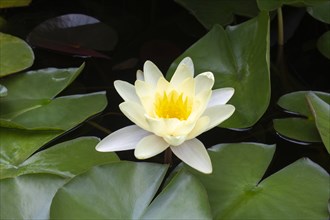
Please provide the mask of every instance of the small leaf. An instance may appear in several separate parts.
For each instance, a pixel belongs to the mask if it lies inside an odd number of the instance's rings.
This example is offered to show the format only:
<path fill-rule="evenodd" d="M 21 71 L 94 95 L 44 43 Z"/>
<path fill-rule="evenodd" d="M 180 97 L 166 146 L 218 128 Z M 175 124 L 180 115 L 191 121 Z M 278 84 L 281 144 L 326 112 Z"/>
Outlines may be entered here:
<path fill-rule="evenodd" d="M 216 26 L 208 33 L 187 50 L 173 62 L 167 74 L 167 78 L 171 77 L 178 64 L 183 58 L 188 56 L 192 58 L 195 68 L 195 73 L 198 74 L 207 71 L 213 72 L 215 79 L 214 89 L 226 87 L 233 87 L 235 90 L 235 94 L 228 103 L 234 105 L 236 109 L 233 116 L 220 125 L 221 127 L 240 128 L 244 128 L 252 126 L 260 119 L 268 107 L 270 98 L 269 58 L 269 18 L 267 13 L 262 12 L 259 16 L 237 26 L 230 26 L 225 30 L 220 26 Z"/>
<path fill-rule="evenodd" d="M 92 137 L 82 137 L 76 139 L 61 143 L 45 150 L 39 152 L 33 155 L 25 161 L 15 167 L 11 167 L 10 169 L 1 169 L 0 178 L 6 178 L 13 177 L 24 174 L 35 173 L 45 173 L 56 174 L 65 177 L 72 177 L 86 171 L 93 166 L 110 162 L 120 161 L 116 154 L 111 152 L 107 153 L 96 152 L 95 147 L 99 140 L 98 138 Z"/>
<path fill-rule="evenodd" d="M 22 40 L 16 37 L 6 34 L 0 32 L 0 49 L 1 53 L 0 66 L 0 77 L 2 77 L 14 73 L 21 71 L 29 67 L 33 64 L 34 58 L 34 54 L 32 50 L 28 44 Z"/>
<path fill-rule="evenodd" d="M 116 32 L 112 28 L 93 17 L 81 14 L 68 14 L 49 19 L 36 27 L 28 36 L 27 41 L 35 46 L 76 55 L 110 58 L 104 54 L 100 53 L 94 50 L 109 51 L 114 49 L 118 39 Z"/>
<path fill-rule="evenodd" d="M 330 105 L 317 96 L 315 93 L 311 92 L 310 91 L 307 95 L 307 97 L 308 103 L 312 111 L 314 118 L 315 118 L 316 126 L 318 130 L 324 144 L 329 154 L 330 152 Z"/>
<path fill-rule="evenodd" d="M 317 45 L 318 50 L 326 57 L 329 59 L 330 59 L 330 31 L 328 31 L 322 35 L 318 40 Z"/>
<path fill-rule="evenodd" d="M 19 177 L 0 180 L 0 189 L 1 187 L 0 200 L 1 205 L 0 207 L 1 219 L 49 219 L 49 212 L 51 203 L 56 191 L 68 180 L 55 175 L 45 174 L 31 174 L 29 175 L 24 175 Z"/>
<path fill-rule="evenodd" d="M 258 9 L 255 0 L 237 0 L 233 1 L 229 0 L 209 0 L 205 1 L 191 0 L 176 0 L 177 4 L 178 3 L 188 10 L 198 19 L 201 24 L 208 29 L 211 29 L 215 24 L 226 25 L 231 23 L 234 19 L 234 14 L 249 17 L 255 17 L 258 13 Z"/>
<path fill-rule="evenodd" d="M 223 144 L 212 147 L 209 153 L 212 160 L 214 170 L 212 174 L 206 175 L 195 171 L 186 166 L 185 169 L 189 169 L 202 183 L 206 188 L 213 213 L 213 219 L 290 219 L 294 220 L 299 219 L 327 219 L 329 215 L 327 208 L 330 193 L 329 182 L 330 181 L 329 174 L 321 167 L 308 159 L 301 159 L 266 178 L 262 179 L 265 172 L 272 159 L 275 149 L 275 145 L 268 145 L 249 143 L 241 143 L 239 144 Z"/>

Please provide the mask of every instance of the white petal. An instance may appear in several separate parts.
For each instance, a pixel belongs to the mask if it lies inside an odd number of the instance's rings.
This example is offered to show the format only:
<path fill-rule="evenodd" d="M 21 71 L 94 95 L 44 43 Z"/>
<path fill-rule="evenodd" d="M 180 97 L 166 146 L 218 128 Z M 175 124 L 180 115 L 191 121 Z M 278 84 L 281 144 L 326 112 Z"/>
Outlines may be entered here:
<path fill-rule="evenodd" d="M 210 99 L 207 107 L 211 107 L 217 105 L 222 105 L 227 103 L 233 95 L 235 90 L 233 89 L 235 88 L 228 87 L 226 88 L 224 88 L 213 90 L 212 93 L 211 99 Z"/>
<path fill-rule="evenodd" d="M 208 174 L 212 173 L 212 166 L 210 158 L 207 151 L 204 146 L 202 142 L 201 142 L 197 139 L 190 139 L 192 140 L 185 141 L 182 145 L 176 146 L 171 146 L 171 149 L 175 155 L 188 165 L 201 172 Z"/>
<path fill-rule="evenodd" d="M 135 87 L 136 93 L 146 112 L 148 112 L 149 115 L 151 110 L 152 112 L 154 104 L 155 88 L 151 85 L 143 81 L 137 80 L 135 83 Z"/>
<path fill-rule="evenodd" d="M 196 87 L 195 93 L 196 95 L 203 91 L 207 90 L 211 90 L 214 84 L 214 76 L 212 72 L 205 72 L 200 74 L 195 77 Z"/>
<path fill-rule="evenodd" d="M 194 70 L 193 63 L 190 57 L 186 57 L 180 62 L 174 74 L 171 79 L 170 83 L 175 87 L 178 88 L 181 83 L 182 82 L 186 79 L 190 77 L 191 78 L 193 78 L 194 74 Z"/>
<path fill-rule="evenodd" d="M 116 80 L 114 83 L 114 84 L 116 90 L 122 98 L 126 101 L 130 101 L 140 103 L 139 98 L 136 93 L 135 91 L 135 87 L 131 84 L 127 82 L 119 80 Z"/>
<path fill-rule="evenodd" d="M 201 134 L 207 129 L 210 122 L 210 118 L 208 116 L 204 116 L 200 118 L 199 118 L 194 127 L 187 137 L 187 139 L 191 139 L 196 137 Z"/>
<path fill-rule="evenodd" d="M 169 147 L 169 144 L 168 143 L 164 141 L 164 139 L 155 135 L 150 135 L 145 137 L 144 137 L 137 145 L 134 152 L 135 157 L 139 159 L 146 159 L 154 156 L 162 152 Z"/>
<path fill-rule="evenodd" d="M 144 81 L 144 75 L 143 71 L 139 70 L 137 70 L 136 75 L 136 79 L 139 80 Z"/>
<path fill-rule="evenodd" d="M 203 114 L 203 116 L 205 116 L 209 117 L 210 121 L 205 131 L 206 131 L 218 125 L 227 119 L 234 113 L 235 109 L 236 108 L 232 105 L 227 104 L 225 105 L 219 105 L 208 108 L 207 108 Z"/>
<path fill-rule="evenodd" d="M 145 114 L 145 112 L 141 105 L 137 104 L 138 103 L 131 102 L 127 101 L 129 102 L 124 102 L 119 105 L 120 110 L 122 111 L 124 115 L 128 118 L 134 123 L 140 127 L 146 130 L 149 130 L 149 127 L 147 122 L 144 116 Z"/>
<path fill-rule="evenodd" d="M 131 125 L 123 128 L 112 133 L 103 139 L 97 144 L 96 149 L 98 151 L 103 152 L 107 152 L 120 151 L 134 149 L 138 142 L 144 137 L 151 134 L 150 133 L 150 132 L 144 130 L 135 125 Z"/>
<path fill-rule="evenodd" d="M 186 140 L 186 136 L 165 136 L 164 139 L 168 144 L 172 146 L 176 146 L 180 145 Z"/>
<path fill-rule="evenodd" d="M 163 75 L 156 65 L 150 61 L 146 61 L 144 64 L 144 69 L 143 67 L 144 75 L 145 82 L 149 83 L 153 85 L 156 85 L 159 79 L 159 78 L 163 77 Z"/>

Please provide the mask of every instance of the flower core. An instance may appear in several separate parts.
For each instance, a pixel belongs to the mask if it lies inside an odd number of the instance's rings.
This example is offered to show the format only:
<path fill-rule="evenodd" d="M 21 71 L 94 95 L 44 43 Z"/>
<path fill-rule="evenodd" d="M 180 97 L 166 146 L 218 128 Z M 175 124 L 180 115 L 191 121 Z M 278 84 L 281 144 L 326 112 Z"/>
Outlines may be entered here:
<path fill-rule="evenodd" d="M 175 90 L 173 90 L 167 94 L 164 90 L 164 94 L 157 93 L 155 97 L 154 108 L 155 106 L 155 112 L 158 117 L 167 119 L 172 118 L 176 118 L 180 120 L 187 120 L 192 111 L 192 101 L 189 97 L 185 96 L 184 98 L 183 93 L 179 93 Z"/>

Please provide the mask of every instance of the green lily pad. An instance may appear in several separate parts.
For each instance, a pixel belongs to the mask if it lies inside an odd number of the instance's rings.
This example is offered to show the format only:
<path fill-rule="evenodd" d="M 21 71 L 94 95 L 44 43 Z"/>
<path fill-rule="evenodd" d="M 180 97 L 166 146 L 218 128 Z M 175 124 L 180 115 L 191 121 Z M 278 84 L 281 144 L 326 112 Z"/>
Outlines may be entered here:
<path fill-rule="evenodd" d="M 111 162 L 120 161 L 116 154 L 111 152 L 107 153 L 96 152 L 95 147 L 99 140 L 100 139 L 93 137 L 82 137 L 76 139 L 61 143 L 45 150 L 39 152 L 33 155 L 21 164 L 15 166 L 8 169 L 1 169 L 0 178 L 6 178 L 13 177 L 24 174 L 35 173 L 45 173 L 56 174 L 65 177 L 72 177 L 81 173 L 93 166 Z"/>
<path fill-rule="evenodd" d="M 284 5 L 288 5 L 301 7 L 310 6 L 319 5 L 329 0 L 257 0 L 257 3 L 260 10 L 262 10 L 271 11 L 281 7 Z"/>
<path fill-rule="evenodd" d="M 330 31 L 328 31 L 322 35 L 318 40 L 317 45 L 318 50 L 326 57 L 329 59 L 330 59 Z"/>
<path fill-rule="evenodd" d="M 7 95 L 8 91 L 6 87 L 0 84 L 0 97 L 8 96 Z"/>
<path fill-rule="evenodd" d="M 330 105 L 317 96 L 315 93 L 311 92 L 307 94 L 307 100 L 312 112 L 315 119 L 316 125 L 317 128 L 324 144 L 328 152 L 330 153 Z"/>
<path fill-rule="evenodd" d="M 269 18 L 267 13 L 262 12 L 259 16 L 237 26 L 228 26 L 225 31 L 221 26 L 216 26 L 207 34 L 188 49 L 179 57 L 174 61 L 169 70 L 167 75 L 168 79 L 172 76 L 179 62 L 185 57 L 190 56 L 194 62 L 196 74 L 207 71 L 213 72 L 215 79 L 214 89 L 226 87 L 234 87 L 235 93 L 229 103 L 235 106 L 236 110 L 233 116 L 220 125 L 223 127 L 238 128 L 244 128 L 252 126 L 257 122 L 264 113 L 268 107 L 270 98 L 269 58 Z"/>
<path fill-rule="evenodd" d="M 1 53 L 0 66 L 0 77 L 2 77 L 14 73 L 21 71 L 29 67 L 33 64 L 34 58 L 34 54 L 30 46 L 24 41 L 19 38 L 6 34 L 0 32 L 0 49 Z"/>
<path fill-rule="evenodd" d="M 4 0 L 0 1 L 0 8 L 5 8 L 18 7 L 27 6 L 33 1 L 31 0 Z"/>
<path fill-rule="evenodd" d="M 329 14 L 330 8 L 330 2 L 329 0 L 320 4 L 314 5 L 316 6 L 309 7 L 307 8 L 307 12 L 316 19 L 317 19 L 323 22 L 330 24 L 330 12 Z"/>
<path fill-rule="evenodd" d="M 307 101 L 306 96 L 309 93 L 306 91 L 298 91 L 300 92 L 295 92 L 284 95 L 278 100 L 278 105 L 283 108 L 290 112 L 303 116 L 305 117 L 297 117 L 294 114 L 293 117 L 287 118 L 277 119 L 273 120 L 275 130 L 280 134 L 285 137 L 295 140 L 306 142 L 320 142 L 322 141 L 319 133 L 315 124 L 315 121 Z M 330 103 L 330 94 L 321 92 L 315 92 L 319 97 L 327 103 Z"/>
<path fill-rule="evenodd" d="M 54 219 L 155 219 L 211 219 L 209 206 L 205 190 L 199 182 L 192 176 L 184 172 L 179 173 L 156 198 L 152 201 L 165 175 L 167 169 L 165 165 L 142 163 L 120 162 L 107 165 L 95 167 L 89 171 L 72 179 L 70 182 L 59 189 L 54 198 L 51 207 L 51 218 Z"/>
<path fill-rule="evenodd" d="M 176 2 L 180 4 L 194 15 L 199 21 L 202 25 L 208 29 L 211 29 L 213 25 L 217 24 L 224 25 L 230 24 L 234 19 L 234 15 L 239 15 L 249 17 L 256 17 L 259 11 L 255 0 L 237 0 L 233 1 L 223 0 L 209 0 L 205 1 L 193 0 L 176 0 Z"/>
<path fill-rule="evenodd" d="M 1 206 L 0 207 L 1 219 L 49 219 L 49 213 L 51 202 L 57 190 L 68 180 L 58 176 L 49 174 L 32 174 L 28 175 L 24 175 L 19 177 L 5 179 L 0 181 L 0 186 L 1 190 L 0 197 Z"/>
<path fill-rule="evenodd" d="M 207 190 L 213 214 L 213 219 L 290 219 L 294 220 L 299 219 L 327 219 L 329 216 L 327 206 L 330 195 L 329 180 L 330 182 L 329 174 L 322 168 L 307 158 L 301 159 L 264 179 L 263 176 L 273 156 L 275 149 L 275 145 L 267 145 L 251 143 L 242 143 L 238 144 L 223 144 L 212 147 L 209 153 L 212 161 L 214 170 L 212 174 L 206 175 L 195 171 L 186 166 L 185 169 L 188 169 L 200 180 Z"/>

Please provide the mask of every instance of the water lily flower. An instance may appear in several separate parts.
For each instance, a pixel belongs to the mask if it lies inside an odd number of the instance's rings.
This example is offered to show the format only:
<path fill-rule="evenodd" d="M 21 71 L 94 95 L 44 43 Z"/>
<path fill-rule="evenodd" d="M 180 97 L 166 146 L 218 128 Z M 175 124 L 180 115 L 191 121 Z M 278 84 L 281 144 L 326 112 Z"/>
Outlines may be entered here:
<path fill-rule="evenodd" d="M 137 79 L 134 85 L 127 82 L 118 80 L 114 82 L 115 89 L 124 100 L 119 106 L 124 115 L 130 119 L 135 125 L 128 126 L 114 132 L 98 143 L 96 150 L 101 152 L 116 151 L 135 149 L 134 154 L 137 159 L 146 159 L 161 153 L 169 147 L 173 153 L 185 163 L 199 171 L 205 173 L 212 173 L 212 167 L 211 160 L 203 143 L 196 138 L 200 134 L 218 125 L 232 115 L 235 110 L 235 107 L 227 103 L 234 93 L 234 88 L 224 88 L 213 90 L 214 78 L 213 73 L 209 72 L 205 72 L 194 77 L 194 67 L 191 58 L 187 57 L 180 62 L 173 76 L 169 82 L 164 78 L 157 66 L 150 61 L 146 61 L 143 68 L 143 72 L 139 70 L 137 73 Z"/>

